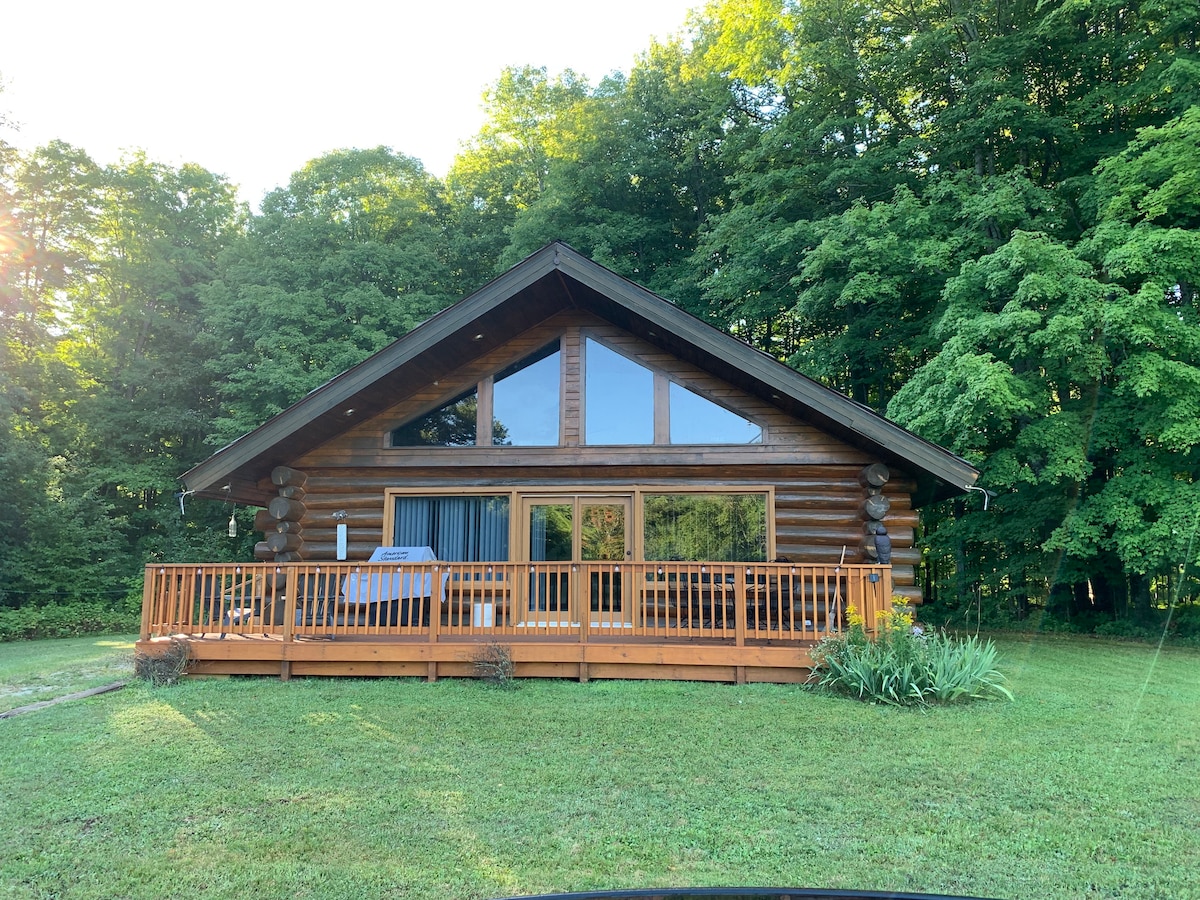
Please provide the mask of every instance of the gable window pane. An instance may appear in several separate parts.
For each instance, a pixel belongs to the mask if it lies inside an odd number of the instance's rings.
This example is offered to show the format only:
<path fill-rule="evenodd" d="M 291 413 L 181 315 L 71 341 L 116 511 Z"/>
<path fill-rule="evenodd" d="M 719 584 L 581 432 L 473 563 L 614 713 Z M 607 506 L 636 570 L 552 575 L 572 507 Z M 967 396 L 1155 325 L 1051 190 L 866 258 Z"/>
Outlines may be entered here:
<path fill-rule="evenodd" d="M 476 442 L 477 424 L 477 388 L 472 388 L 441 407 L 394 429 L 391 434 L 391 447 L 442 446 L 451 447 L 474 446 Z"/>
<path fill-rule="evenodd" d="M 560 374 L 561 356 L 559 342 L 557 340 L 494 376 L 492 444 L 496 446 L 556 446 L 559 442 L 560 399 Z"/>
<path fill-rule="evenodd" d="M 643 507 L 645 560 L 667 560 L 741 562 L 765 561 L 767 545 L 766 498 L 765 494 L 646 494 Z"/>
<path fill-rule="evenodd" d="M 589 338 L 585 346 L 585 442 L 590 445 L 641 445 L 654 443 L 653 373 L 647 368 Z"/>
<path fill-rule="evenodd" d="M 396 498 L 393 544 L 397 546 L 431 546 L 438 560 L 463 562 L 508 561 L 509 515 L 510 501 L 508 496 L 404 496 Z"/>
<path fill-rule="evenodd" d="M 672 382 L 670 386 L 670 443 L 675 444 L 750 444 L 762 442 L 762 428 L 753 422 L 709 400 L 679 384 Z"/>

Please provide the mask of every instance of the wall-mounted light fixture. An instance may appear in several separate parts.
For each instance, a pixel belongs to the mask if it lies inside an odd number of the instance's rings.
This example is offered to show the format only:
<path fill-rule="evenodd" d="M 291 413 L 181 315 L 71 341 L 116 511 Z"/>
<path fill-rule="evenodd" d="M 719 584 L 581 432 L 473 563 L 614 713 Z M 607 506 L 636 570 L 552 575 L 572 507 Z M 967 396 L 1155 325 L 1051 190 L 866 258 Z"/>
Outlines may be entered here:
<path fill-rule="evenodd" d="M 345 510 L 339 510 L 333 513 L 333 519 L 337 522 L 336 529 L 337 533 L 336 542 L 336 557 L 338 561 L 343 561 L 347 559 L 348 539 L 348 531 L 346 521 L 348 515 Z"/>

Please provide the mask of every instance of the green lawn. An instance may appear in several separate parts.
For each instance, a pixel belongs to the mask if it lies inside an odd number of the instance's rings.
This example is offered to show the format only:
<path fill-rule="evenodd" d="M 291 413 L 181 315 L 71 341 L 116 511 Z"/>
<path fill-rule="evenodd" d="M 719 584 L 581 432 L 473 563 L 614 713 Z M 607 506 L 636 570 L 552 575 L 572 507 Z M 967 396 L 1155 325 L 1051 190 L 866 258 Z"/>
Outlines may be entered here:
<path fill-rule="evenodd" d="M 1016 701 L 918 712 L 818 696 L 795 687 L 613 682 L 529 682 L 509 693 L 470 682 L 239 679 L 200 681 L 154 690 L 141 686 L 0 721 L 0 897 L 481 898 L 556 890 L 730 884 L 911 890 L 1008 898 L 1200 898 L 1200 652 L 1041 637 L 1001 645 Z M 7 672 L 13 645 L 0 646 L 0 670 Z"/>
<path fill-rule="evenodd" d="M 0 711 L 22 706 L 81 690 L 132 678 L 132 660 L 135 636 L 93 636 L 55 640 L 7 642 L 0 643 Z"/>

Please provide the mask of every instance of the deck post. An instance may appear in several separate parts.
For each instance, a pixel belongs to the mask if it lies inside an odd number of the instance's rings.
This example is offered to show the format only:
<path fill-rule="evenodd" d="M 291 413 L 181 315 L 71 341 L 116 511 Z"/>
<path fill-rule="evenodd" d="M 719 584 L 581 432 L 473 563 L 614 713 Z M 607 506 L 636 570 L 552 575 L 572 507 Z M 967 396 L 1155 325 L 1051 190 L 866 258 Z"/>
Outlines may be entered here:
<path fill-rule="evenodd" d="M 430 613 L 428 625 L 428 643 L 433 644 L 438 643 L 439 637 L 442 608 L 442 602 L 445 598 L 445 594 L 442 589 L 442 566 L 435 565 L 432 569 L 430 608 Z M 436 682 L 438 678 L 438 665 L 436 660 L 431 657 L 427 666 L 426 680 L 430 683 Z M 448 579 L 446 585 L 448 590 L 450 586 Z M 461 597 L 459 603 L 461 611 Z M 438 602 L 434 603 L 435 598 Z"/>
<path fill-rule="evenodd" d="M 742 649 L 745 645 L 748 615 L 749 589 L 749 582 L 753 574 L 751 569 L 747 568 L 744 572 L 744 577 L 734 577 L 735 597 L 735 646 Z M 735 665 L 735 679 L 737 684 L 745 684 L 747 680 L 745 665 Z M 743 655 L 739 652 L 738 657 Z"/>
<path fill-rule="evenodd" d="M 585 563 L 571 564 L 572 572 L 569 580 L 570 588 L 570 610 L 574 610 L 579 619 L 579 641 L 581 645 L 586 645 L 588 641 L 590 622 L 590 589 L 585 591 L 581 585 L 586 581 L 589 586 L 591 570 Z M 578 667 L 578 679 L 582 684 L 588 681 L 588 665 L 586 661 L 586 647 L 581 652 Z M 601 590 L 603 580 L 600 576 Z M 599 566 L 595 569 L 599 574 Z"/>
<path fill-rule="evenodd" d="M 750 578 L 753 577 L 752 570 L 747 568 L 744 572 L 744 578 L 734 578 L 735 592 L 735 645 L 739 647 L 745 646 L 745 641 L 747 628 L 749 593 L 748 587 Z"/>
<path fill-rule="evenodd" d="M 284 681 L 290 680 L 290 661 L 287 657 L 287 645 L 292 644 L 297 606 L 297 593 L 299 582 L 297 566 L 287 566 L 284 571 L 285 578 L 284 591 L 284 614 L 282 638 L 284 645 L 281 667 L 280 679 Z"/>
<path fill-rule="evenodd" d="M 143 592 L 143 599 L 140 632 L 140 640 L 145 641 L 150 639 L 151 605 L 155 593 L 154 584 L 153 566 L 147 565 L 145 569 Z"/>

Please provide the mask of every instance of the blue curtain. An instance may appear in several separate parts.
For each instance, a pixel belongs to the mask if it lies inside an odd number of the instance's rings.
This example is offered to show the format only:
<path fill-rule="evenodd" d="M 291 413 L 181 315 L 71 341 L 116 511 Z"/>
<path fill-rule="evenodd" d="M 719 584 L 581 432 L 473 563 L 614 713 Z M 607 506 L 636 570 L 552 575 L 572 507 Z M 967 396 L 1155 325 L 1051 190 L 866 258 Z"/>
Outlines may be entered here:
<path fill-rule="evenodd" d="M 394 541 L 395 546 L 431 546 L 439 560 L 467 562 L 508 561 L 509 498 L 493 496 L 433 496 L 429 497 L 396 497 Z"/>

